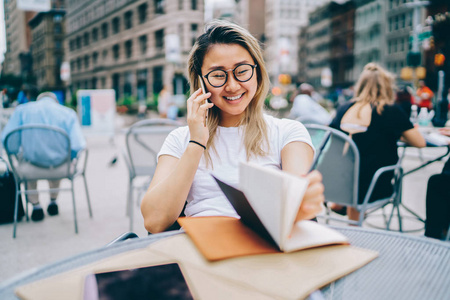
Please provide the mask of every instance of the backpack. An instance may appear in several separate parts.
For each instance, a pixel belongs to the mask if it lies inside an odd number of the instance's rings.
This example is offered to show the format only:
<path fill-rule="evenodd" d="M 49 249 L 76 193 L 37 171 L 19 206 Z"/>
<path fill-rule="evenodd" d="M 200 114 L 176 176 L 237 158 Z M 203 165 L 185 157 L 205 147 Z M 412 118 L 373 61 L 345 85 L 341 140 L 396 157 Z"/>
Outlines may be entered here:
<path fill-rule="evenodd" d="M 12 223 L 14 220 L 15 197 L 16 193 L 15 180 L 13 173 L 9 169 L 8 165 L 4 159 L 0 156 L 0 224 Z M 25 214 L 22 199 L 22 197 L 19 197 L 19 201 L 18 214 L 17 220 L 20 221 Z"/>

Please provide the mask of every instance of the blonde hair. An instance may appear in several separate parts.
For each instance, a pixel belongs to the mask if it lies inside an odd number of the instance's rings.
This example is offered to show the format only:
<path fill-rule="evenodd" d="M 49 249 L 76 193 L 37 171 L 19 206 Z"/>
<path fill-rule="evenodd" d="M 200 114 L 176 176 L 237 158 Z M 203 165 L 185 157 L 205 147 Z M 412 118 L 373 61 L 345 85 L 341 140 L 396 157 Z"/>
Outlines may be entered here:
<path fill-rule="evenodd" d="M 376 63 L 368 63 L 364 68 L 355 86 L 355 96 L 353 100 L 363 104 L 370 104 L 377 108 L 377 113 L 381 115 L 385 105 L 394 103 L 395 98 L 394 89 L 394 76 Z M 362 105 L 358 112 L 358 116 L 362 109 Z"/>
<path fill-rule="evenodd" d="M 269 150 L 268 133 L 267 125 L 263 116 L 263 111 L 264 101 L 269 89 L 270 84 L 268 75 L 260 46 L 258 40 L 254 37 L 245 29 L 235 24 L 225 21 L 214 21 L 206 25 L 206 32 L 198 37 L 189 55 L 188 68 L 191 94 L 200 87 L 198 75 L 202 75 L 201 70 L 205 56 L 213 45 L 220 44 L 235 44 L 241 46 L 247 50 L 257 65 L 256 69 L 257 83 L 257 89 L 254 97 L 246 109 L 243 116 L 238 125 L 244 125 L 244 144 L 247 155 L 247 160 L 252 156 L 265 156 Z M 212 163 L 209 149 L 215 150 L 213 141 L 220 121 L 220 109 L 214 106 L 209 111 L 207 122 L 209 130 L 209 138 L 206 147 L 205 156 L 207 164 Z"/>

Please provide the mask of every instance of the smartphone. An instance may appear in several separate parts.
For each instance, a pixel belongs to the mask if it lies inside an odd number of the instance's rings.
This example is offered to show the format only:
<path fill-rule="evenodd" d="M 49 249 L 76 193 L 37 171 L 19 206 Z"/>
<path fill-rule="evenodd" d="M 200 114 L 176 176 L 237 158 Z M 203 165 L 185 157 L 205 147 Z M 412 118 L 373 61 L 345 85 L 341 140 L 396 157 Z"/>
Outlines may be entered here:
<path fill-rule="evenodd" d="M 207 92 L 206 88 L 205 87 L 203 79 L 201 75 L 198 75 L 198 78 L 200 83 L 201 89 L 203 94 L 206 94 Z M 208 116 L 208 110 L 206 110 L 205 120 L 204 124 L 206 128 L 206 123 Z M 207 101 L 209 102 L 209 98 Z"/>
<path fill-rule="evenodd" d="M 102 300 L 106 299 L 111 300 L 148 299 L 188 300 L 193 300 L 194 298 L 178 264 L 176 263 L 169 263 L 169 264 L 110 272 L 91 274 L 86 277 L 83 296 L 83 300 Z"/>

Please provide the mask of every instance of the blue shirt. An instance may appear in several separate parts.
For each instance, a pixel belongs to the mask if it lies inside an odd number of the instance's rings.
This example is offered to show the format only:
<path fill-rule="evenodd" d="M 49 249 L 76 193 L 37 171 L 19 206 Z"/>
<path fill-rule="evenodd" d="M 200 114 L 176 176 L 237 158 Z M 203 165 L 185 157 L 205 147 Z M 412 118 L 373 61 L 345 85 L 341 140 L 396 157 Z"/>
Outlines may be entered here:
<path fill-rule="evenodd" d="M 7 124 L 3 129 L 1 138 L 3 143 L 8 133 L 22 125 L 41 124 L 59 127 L 67 133 L 70 139 L 71 153 L 72 158 L 76 157 L 77 153 L 86 147 L 86 142 L 82 133 L 81 127 L 78 121 L 76 113 L 71 109 L 61 105 L 51 98 L 43 98 L 37 101 L 17 106 Z M 37 132 L 32 136 L 23 137 L 21 138 L 28 141 L 31 146 L 24 150 L 24 155 L 27 156 L 26 159 L 32 162 L 41 162 L 42 165 L 47 166 L 53 165 L 52 162 L 60 161 L 63 156 L 67 154 L 67 149 L 62 146 L 60 148 L 47 146 L 46 142 L 56 137 L 48 134 L 49 133 L 44 131 L 41 133 Z"/>

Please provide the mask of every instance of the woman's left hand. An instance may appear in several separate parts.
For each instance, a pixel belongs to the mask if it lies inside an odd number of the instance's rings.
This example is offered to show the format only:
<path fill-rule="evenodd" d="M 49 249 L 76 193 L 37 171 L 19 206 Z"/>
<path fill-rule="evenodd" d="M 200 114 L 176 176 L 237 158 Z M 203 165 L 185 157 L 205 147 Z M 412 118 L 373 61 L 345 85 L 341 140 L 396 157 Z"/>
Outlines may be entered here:
<path fill-rule="evenodd" d="M 296 218 L 296 222 L 298 221 L 312 219 L 319 213 L 323 210 L 323 204 L 325 199 L 324 194 L 324 186 L 322 182 L 322 177 L 321 173 L 315 170 L 305 176 L 309 180 L 309 184 L 306 191 L 301 205 Z"/>

